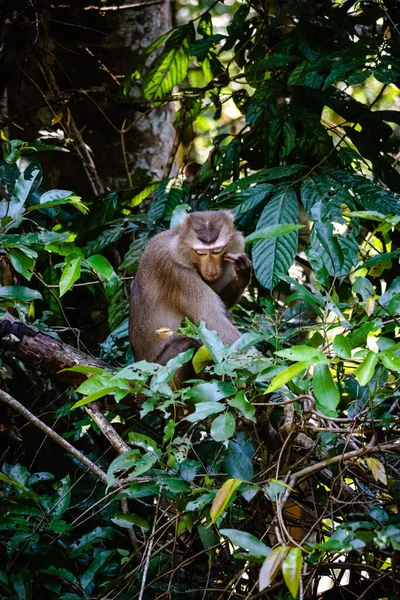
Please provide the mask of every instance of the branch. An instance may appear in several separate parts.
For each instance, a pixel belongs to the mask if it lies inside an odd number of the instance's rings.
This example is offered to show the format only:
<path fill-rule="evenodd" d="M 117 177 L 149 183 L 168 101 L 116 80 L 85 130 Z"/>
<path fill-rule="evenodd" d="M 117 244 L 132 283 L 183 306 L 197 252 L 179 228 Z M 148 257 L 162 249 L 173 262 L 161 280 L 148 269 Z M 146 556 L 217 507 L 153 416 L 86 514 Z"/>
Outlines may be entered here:
<path fill-rule="evenodd" d="M 94 366 L 115 371 L 113 367 L 102 361 L 76 349 L 70 345 L 41 332 L 30 324 L 29 328 L 22 322 L 6 312 L 0 319 L 0 331 L 8 333 L 7 320 L 13 327 L 12 335 L 0 336 L 0 350 L 17 357 L 32 368 L 44 371 L 52 378 L 75 387 L 79 386 L 86 378 L 84 374 L 69 372 L 59 372 L 63 369 L 79 365 Z M 24 333 L 29 329 L 29 334 Z"/>
<path fill-rule="evenodd" d="M 390 444 L 382 444 L 371 447 L 367 447 L 352 451 L 336 456 L 329 458 L 305 468 L 292 475 L 289 482 L 289 487 L 292 487 L 301 480 L 317 472 L 322 470 L 331 465 L 363 456 L 365 454 L 369 454 L 385 452 L 392 452 L 396 454 L 400 454 L 400 443 L 392 443 Z"/>
<path fill-rule="evenodd" d="M 88 377 L 84 374 L 71 372 L 62 372 L 63 369 L 75 366 L 95 366 L 115 372 L 115 368 L 101 360 L 90 356 L 61 341 L 41 332 L 35 328 L 29 325 L 29 327 L 10 314 L 6 312 L 0 319 L 0 350 L 17 357 L 31 367 L 47 373 L 51 378 L 68 384 L 74 387 L 78 386 Z M 98 404 L 93 403 L 84 407 L 86 411 L 98 426 L 115 450 L 120 454 L 126 451 L 129 447 L 118 434 L 102 413 Z"/>
<path fill-rule="evenodd" d="M 0 390 L 0 401 L 3 402 L 18 412 L 39 429 L 42 431 L 74 457 L 99 479 L 104 483 L 107 484 L 107 476 L 105 472 L 62 437 L 42 421 L 33 414 L 19 402 L 3 390 Z"/>

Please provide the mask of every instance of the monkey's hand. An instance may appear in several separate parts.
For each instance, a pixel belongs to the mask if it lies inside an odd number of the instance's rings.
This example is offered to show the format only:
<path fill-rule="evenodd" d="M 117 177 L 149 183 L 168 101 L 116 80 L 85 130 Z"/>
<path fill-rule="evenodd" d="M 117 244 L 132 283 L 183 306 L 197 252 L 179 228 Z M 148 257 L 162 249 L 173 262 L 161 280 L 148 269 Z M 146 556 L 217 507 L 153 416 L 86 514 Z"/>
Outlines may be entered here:
<path fill-rule="evenodd" d="M 236 254 L 228 253 L 224 255 L 224 260 L 233 264 L 234 266 L 236 277 L 236 282 L 239 288 L 243 290 L 248 284 L 250 280 L 251 273 L 252 267 L 252 262 L 245 253 Z"/>

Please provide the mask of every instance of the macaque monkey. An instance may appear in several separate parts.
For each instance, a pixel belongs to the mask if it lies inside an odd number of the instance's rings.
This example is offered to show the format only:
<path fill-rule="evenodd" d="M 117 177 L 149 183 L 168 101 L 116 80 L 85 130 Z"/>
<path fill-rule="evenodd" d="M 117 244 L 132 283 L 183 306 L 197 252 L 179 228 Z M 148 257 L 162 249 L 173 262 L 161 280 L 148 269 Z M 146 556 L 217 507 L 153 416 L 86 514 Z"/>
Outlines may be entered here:
<path fill-rule="evenodd" d="M 169 359 L 190 348 L 199 348 L 199 343 L 180 334 L 175 334 L 166 338 L 159 337 L 156 331 L 166 328 L 175 331 L 186 316 L 197 325 L 203 320 L 208 329 L 217 331 L 224 343 L 234 343 L 240 336 L 227 311 L 238 299 L 249 282 L 251 271 L 251 262 L 244 252 L 244 239 L 241 233 L 235 230 L 232 216 L 228 211 L 188 213 L 180 225 L 154 236 L 146 247 L 133 283 L 131 294 L 129 335 L 135 359 L 166 364 Z M 178 385 L 194 374 L 190 364 L 183 367 L 174 379 Z"/>

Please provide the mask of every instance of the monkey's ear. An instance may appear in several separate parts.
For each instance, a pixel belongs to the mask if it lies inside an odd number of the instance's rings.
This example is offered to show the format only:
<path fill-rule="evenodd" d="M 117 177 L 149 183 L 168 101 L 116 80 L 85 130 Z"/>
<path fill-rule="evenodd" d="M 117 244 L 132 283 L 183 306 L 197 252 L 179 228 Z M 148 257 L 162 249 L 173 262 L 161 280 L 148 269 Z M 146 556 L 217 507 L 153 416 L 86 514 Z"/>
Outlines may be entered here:
<path fill-rule="evenodd" d="M 171 229 L 172 227 L 176 227 L 178 226 L 183 228 L 187 225 L 190 218 L 191 213 L 182 211 L 183 210 L 176 210 L 176 208 L 171 218 Z"/>
<path fill-rule="evenodd" d="M 221 210 L 220 212 L 224 213 L 232 222 L 233 223 L 235 219 L 235 216 L 231 211 L 227 210 Z"/>

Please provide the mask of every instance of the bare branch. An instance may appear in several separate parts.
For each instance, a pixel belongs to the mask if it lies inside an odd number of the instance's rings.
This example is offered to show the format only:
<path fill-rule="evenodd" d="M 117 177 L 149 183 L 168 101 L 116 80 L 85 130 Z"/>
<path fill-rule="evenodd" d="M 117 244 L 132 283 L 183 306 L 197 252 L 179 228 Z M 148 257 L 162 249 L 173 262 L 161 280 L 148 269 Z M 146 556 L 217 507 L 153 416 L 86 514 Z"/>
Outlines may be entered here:
<path fill-rule="evenodd" d="M 0 390 L 0 400 L 18 412 L 36 427 L 42 431 L 74 457 L 81 463 L 87 467 L 89 471 L 93 473 L 96 477 L 106 484 L 107 482 L 107 477 L 105 472 L 62 437 L 42 421 L 33 414 L 19 402 L 3 390 Z"/>

